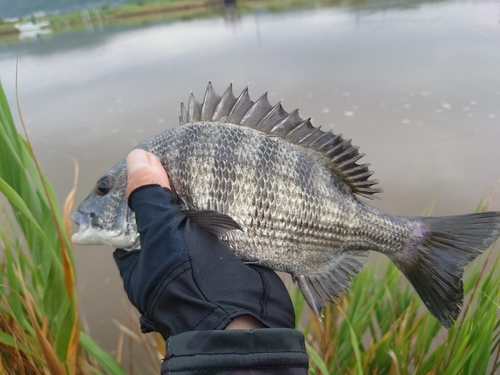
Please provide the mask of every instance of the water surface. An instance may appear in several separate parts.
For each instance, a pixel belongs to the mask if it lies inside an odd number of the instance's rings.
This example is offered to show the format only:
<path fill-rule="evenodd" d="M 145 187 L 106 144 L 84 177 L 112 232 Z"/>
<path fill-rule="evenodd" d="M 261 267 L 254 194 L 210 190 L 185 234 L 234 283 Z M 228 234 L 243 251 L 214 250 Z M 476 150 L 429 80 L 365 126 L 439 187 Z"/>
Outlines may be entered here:
<path fill-rule="evenodd" d="M 264 9 L 229 21 L 220 18 L 160 23 L 140 27 L 128 26 L 85 32 L 50 35 L 0 47 L 0 77 L 11 104 L 15 103 L 14 85 L 16 53 L 19 49 L 19 98 L 34 147 L 61 201 L 72 187 L 73 157 L 79 162 L 80 178 L 76 202 L 81 201 L 92 188 L 95 181 L 140 141 L 178 123 L 180 100 L 187 101 L 191 89 L 200 100 L 209 79 L 220 94 L 231 81 L 237 94 L 247 85 L 254 100 L 267 90 L 272 104 L 282 99 L 286 110 L 300 109 L 301 117 L 313 117 L 313 124 L 342 133 L 366 154 L 362 161 L 369 162 L 384 191 L 381 200 L 373 203 L 376 207 L 397 215 L 417 215 L 435 201 L 434 214 L 447 215 L 472 212 L 487 189 L 500 177 L 500 4 L 495 1 L 455 1 L 408 4 L 369 1 L 362 3 L 332 7 L 312 6 L 272 14 Z M 110 350 L 116 349 L 118 333 L 110 319 L 125 320 L 129 307 L 109 248 L 74 246 L 81 307 L 93 335 Z M 491 209 L 500 210 L 498 194 Z"/>

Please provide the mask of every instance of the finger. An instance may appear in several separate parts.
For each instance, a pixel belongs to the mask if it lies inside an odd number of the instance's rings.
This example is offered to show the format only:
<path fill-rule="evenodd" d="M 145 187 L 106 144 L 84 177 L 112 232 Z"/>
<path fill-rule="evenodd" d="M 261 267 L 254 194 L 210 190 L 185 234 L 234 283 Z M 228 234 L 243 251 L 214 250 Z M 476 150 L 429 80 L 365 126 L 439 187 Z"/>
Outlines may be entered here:
<path fill-rule="evenodd" d="M 128 183 L 126 191 L 126 196 L 128 197 L 132 191 L 141 186 L 152 184 L 156 184 L 170 189 L 170 183 L 166 172 L 158 158 L 153 154 L 140 149 L 132 150 L 127 157 L 127 161 Z"/>

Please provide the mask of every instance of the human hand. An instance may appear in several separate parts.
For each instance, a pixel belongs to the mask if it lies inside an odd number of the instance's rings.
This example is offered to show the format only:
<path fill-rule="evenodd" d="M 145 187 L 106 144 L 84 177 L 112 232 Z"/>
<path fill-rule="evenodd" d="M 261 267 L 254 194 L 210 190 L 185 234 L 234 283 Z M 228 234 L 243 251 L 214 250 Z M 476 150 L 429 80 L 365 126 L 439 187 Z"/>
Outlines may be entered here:
<path fill-rule="evenodd" d="M 170 189 L 168 177 L 161 163 L 154 155 L 141 150 L 133 150 L 127 158 L 129 180 L 126 192 L 131 209 L 135 211 L 141 243 L 141 250 L 125 251 L 118 248 L 114 254 L 129 298 L 141 313 L 141 328 L 143 332 L 158 331 L 165 337 L 194 330 L 246 329 L 267 327 L 280 328 L 294 328 L 294 311 L 287 291 L 280 279 L 272 270 L 254 265 L 246 265 L 235 257 L 231 249 L 215 236 L 196 225 L 180 210 Z"/>

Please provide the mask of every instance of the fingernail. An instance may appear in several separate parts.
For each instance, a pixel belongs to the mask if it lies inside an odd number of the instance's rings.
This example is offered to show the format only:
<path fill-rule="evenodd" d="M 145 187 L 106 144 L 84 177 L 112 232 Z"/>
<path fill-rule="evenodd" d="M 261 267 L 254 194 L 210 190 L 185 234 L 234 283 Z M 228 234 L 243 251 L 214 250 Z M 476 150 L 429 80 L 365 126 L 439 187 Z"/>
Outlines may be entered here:
<path fill-rule="evenodd" d="M 152 165 L 152 163 L 148 152 L 140 149 L 135 149 L 128 154 L 127 161 L 127 171 L 129 176 L 134 172 L 139 169 L 144 167 L 148 167 Z"/>

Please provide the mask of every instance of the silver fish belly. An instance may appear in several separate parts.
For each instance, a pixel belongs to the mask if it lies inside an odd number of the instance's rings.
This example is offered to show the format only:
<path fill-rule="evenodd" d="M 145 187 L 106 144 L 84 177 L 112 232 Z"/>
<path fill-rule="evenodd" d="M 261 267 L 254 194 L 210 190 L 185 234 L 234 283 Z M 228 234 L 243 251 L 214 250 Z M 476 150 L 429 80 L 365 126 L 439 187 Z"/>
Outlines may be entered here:
<path fill-rule="evenodd" d="M 185 212 L 211 211 L 216 215 L 224 215 L 234 222 L 234 230 L 215 231 L 233 250 L 240 259 L 290 273 L 298 283 L 310 307 L 317 315 L 331 296 L 340 296 L 364 265 L 369 250 L 380 252 L 388 256 L 410 281 L 430 311 L 448 329 L 459 315 L 463 299 L 462 284 L 463 267 L 500 237 L 500 213 L 494 212 L 438 218 L 398 217 L 376 210 L 358 197 L 371 198 L 382 190 L 373 187 L 378 181 L 369 179 L 372 173 L 366 164 L 356 164 L 362 156 L 350 141 L 332 133 L 325 133 L 299 117 L 297 111 L 287 113 L 279 104 L 271 107 L 265 95 L 255 102 L 251 101 L 246 90 L 236 99 L 230 86 L 223 96 L 218 96 L 209 84 L 203 103 L 199 103 L 191 96 L 188 107 L 181 107 L 181 126 L 164 132 L 145 141 L 137 146 L 157 155 L 168 172 L 172 188 Z M 91 244 L 100 243 L 135 249 L 139 245 L 133 213 L 125 206 L 126 168 L 123 160 L 96 184 L 96 188 L 71 217 L 80 224 L 80 232 L 73 237 L 76 242 Z M 211 222 L 198 222 L 210 230 Z"/>

